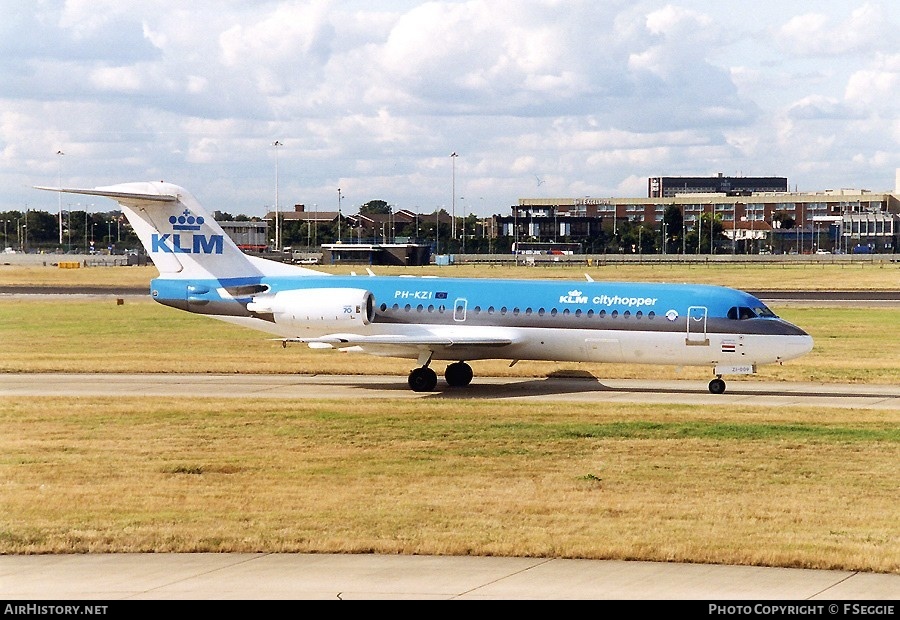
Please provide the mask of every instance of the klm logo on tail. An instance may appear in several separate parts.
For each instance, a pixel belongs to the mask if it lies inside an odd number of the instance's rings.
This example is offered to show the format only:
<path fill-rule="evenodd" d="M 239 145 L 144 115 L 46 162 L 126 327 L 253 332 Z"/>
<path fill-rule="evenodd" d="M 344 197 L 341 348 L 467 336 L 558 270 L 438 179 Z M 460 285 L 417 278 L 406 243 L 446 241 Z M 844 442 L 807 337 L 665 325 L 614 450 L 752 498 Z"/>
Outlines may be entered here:
<path fill-rule="evenodd" d="M 201 216 L 195 216 L 186 209 L 180 216 L 170 216 L 169 222 L 174 230 L 179 232 L 161 234 L 157 233 L 152 233 L 150 253 L 158 253 L 222 254 L 224 245 L 223 235 L 219 234 L 204 235 L 198 234 L 205 219 Z"/>

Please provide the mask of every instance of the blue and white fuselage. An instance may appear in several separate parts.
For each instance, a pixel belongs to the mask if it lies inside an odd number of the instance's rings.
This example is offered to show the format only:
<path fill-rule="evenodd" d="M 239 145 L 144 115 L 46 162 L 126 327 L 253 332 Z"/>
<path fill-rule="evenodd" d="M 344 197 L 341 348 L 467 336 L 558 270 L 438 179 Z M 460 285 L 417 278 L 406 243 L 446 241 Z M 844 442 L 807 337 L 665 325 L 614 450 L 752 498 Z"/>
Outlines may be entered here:
<path fill-rule="evenodd" d="M 436 360 L 451 361 L 444 375 L 449 385 L 467 385 L 473 376 L 467 361 L 485 359 L 570 361 L 710 366 L 718 377 L 710 382 L 710 390 L 719 393 L 726 389 L 720 375 L 754 373 L 757 365 L 779 363 L 810 352 L 813 339 L 802 329 L 774 315 L 758 298 L 739 290 L 709 285 L 546 280 L 506 280 L 418 277 L 337 276 L 245 255 L 191 196 L 180 187 L 164 183 L 131 183 L 90 190 L 61 190 L 113 197 L 119 202 L 161 274 L 151 282 L 151 296 L 160 303 L 266 332 L 289 342 L 302 342 L 316 348 L 336 348 L 383 356 L 418 359 L 419 366 L 410 373 L 409 384 L 417 392 L 435 389 L 436 375 L 429 365 Z"/>

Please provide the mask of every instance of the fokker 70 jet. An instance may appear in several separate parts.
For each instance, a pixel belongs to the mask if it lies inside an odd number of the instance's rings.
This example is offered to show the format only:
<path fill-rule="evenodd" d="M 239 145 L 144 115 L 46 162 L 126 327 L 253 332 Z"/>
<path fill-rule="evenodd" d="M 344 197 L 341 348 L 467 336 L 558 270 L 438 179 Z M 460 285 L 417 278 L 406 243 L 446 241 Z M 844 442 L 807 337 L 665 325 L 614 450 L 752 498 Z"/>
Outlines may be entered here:
<path fill-rule="evenodd" d="M 785 362 L 810 352 L 814 341 L 804 330 L 780 318 L 755 296 L 732 288 L 708 285 L 548 280 L 505 280 L 472 278 L 334 275 L 245 254 L 188 191 L 167 182 L 134 182 L 90 189 L 38 188 L 48 190 L 108 197 L 118 202 L 160 274 L 150 284 L 150 295 L 161 304 L 267 332 L 285 342 L 305 343 L 316 349 L 336 349 L 417 360 L 408 377 L 409 388 L 421 393 L 435 390 L 439 378 L 431 366 L 438 361 L 448 362 L 443 373 L 447 386 L 467 386 L 474 376 L 469 361 L 487 359 L 592 362 L 710 367 L 713 377 L 708 386 L 711 393 L 725 392 L 724 374 L 754 374 L 759 365 Z"/>

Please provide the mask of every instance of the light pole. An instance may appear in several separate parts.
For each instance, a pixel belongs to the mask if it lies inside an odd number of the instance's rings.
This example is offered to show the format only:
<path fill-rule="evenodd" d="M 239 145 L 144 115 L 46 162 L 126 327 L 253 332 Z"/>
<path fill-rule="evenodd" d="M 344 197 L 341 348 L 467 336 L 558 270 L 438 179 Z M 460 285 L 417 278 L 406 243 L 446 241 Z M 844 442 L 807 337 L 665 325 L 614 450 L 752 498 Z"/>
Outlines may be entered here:
<path fill-rule="evenodd" d="M 750 237 L 749 235 L 750 240 L 749 251 L 748 253 L 753 254 L 755 243 L 754 225 L 755 207 L 754 209 L 754 213 L 749 214 L 750 230 Z"/>
<path fill-rule="evenodd" d="M 513 244 L 513 248 L 515 260 L 515 265 L 518 266 L 518 257 L 519 253 L 518 242 L 518 223 L 517 219 L 518 215 L 518 206 L 514 205 L 513 207 L 514 215 L 514 228 L 513 233 L 514 239 Z"/>
<path fill-rule="evenodd" d="M 733 225 L 732 248 L 732 254 L 735 255 L 736 251 L 736 232 L 737 212 L 737 208 L 736 203 L 733 209 Z"/>
<path fill-rule="evenodd" d="M 463 217 L 462 224 L 462 254 L 465 254 L 466 250 L 465 251 L 466 223 L 466 217 L 465 198 L 461 196 Z"/>
<path fill-rule="evenodd" d="M 341 241 L 341 201 L 342 197 L 340 188 L 337 189 L 338 195 L 338 243 L 342 242 Z"/>
<path fill-rule="evenodd" d="M 451 216 L 451 239 L 456 237 L 455 205 L 456 200 L 455 195 L 455 161 L 458 156 L 455 151 L 450 154 L 452 165 L 452 203 L 451 207 L 452 211 Z"/>
<path fill-rule="evenodd" d="M 279 202 L 278 153 L 279 148 L 283 144 L 277 140 L 273 144 L 275 151 L 275 205 L 274 209 L 275 213 L 275 244 L 277 253 L 281 251 L 279 212 Z"/>
<path fill-rule="evenodd" d="M 62 247 L 63 237 L 63 225 L 61 201 L 61 192 L 58 192 L 58 206 L 59 228 L 59 243 Z M 58 171 L 58 179 L 57 188 L 61 190 L 61 160 L 64 153 L 60 150 L 57 151 Z"/>

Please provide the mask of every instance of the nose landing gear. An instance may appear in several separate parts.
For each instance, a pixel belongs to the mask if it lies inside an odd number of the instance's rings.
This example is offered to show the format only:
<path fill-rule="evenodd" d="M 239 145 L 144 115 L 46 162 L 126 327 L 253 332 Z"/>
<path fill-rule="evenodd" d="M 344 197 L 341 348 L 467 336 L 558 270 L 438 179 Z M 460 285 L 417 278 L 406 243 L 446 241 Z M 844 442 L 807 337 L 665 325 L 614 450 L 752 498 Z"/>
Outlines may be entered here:
<path fill-rule="evenodd" d="M 726 389 L 726 385 L 725 381 L 721 379 L 721 375 L 718 375 L 716 379 L 711 380 L 708 387 L 710 392 L 714 394 L 723 394 Z"/>

